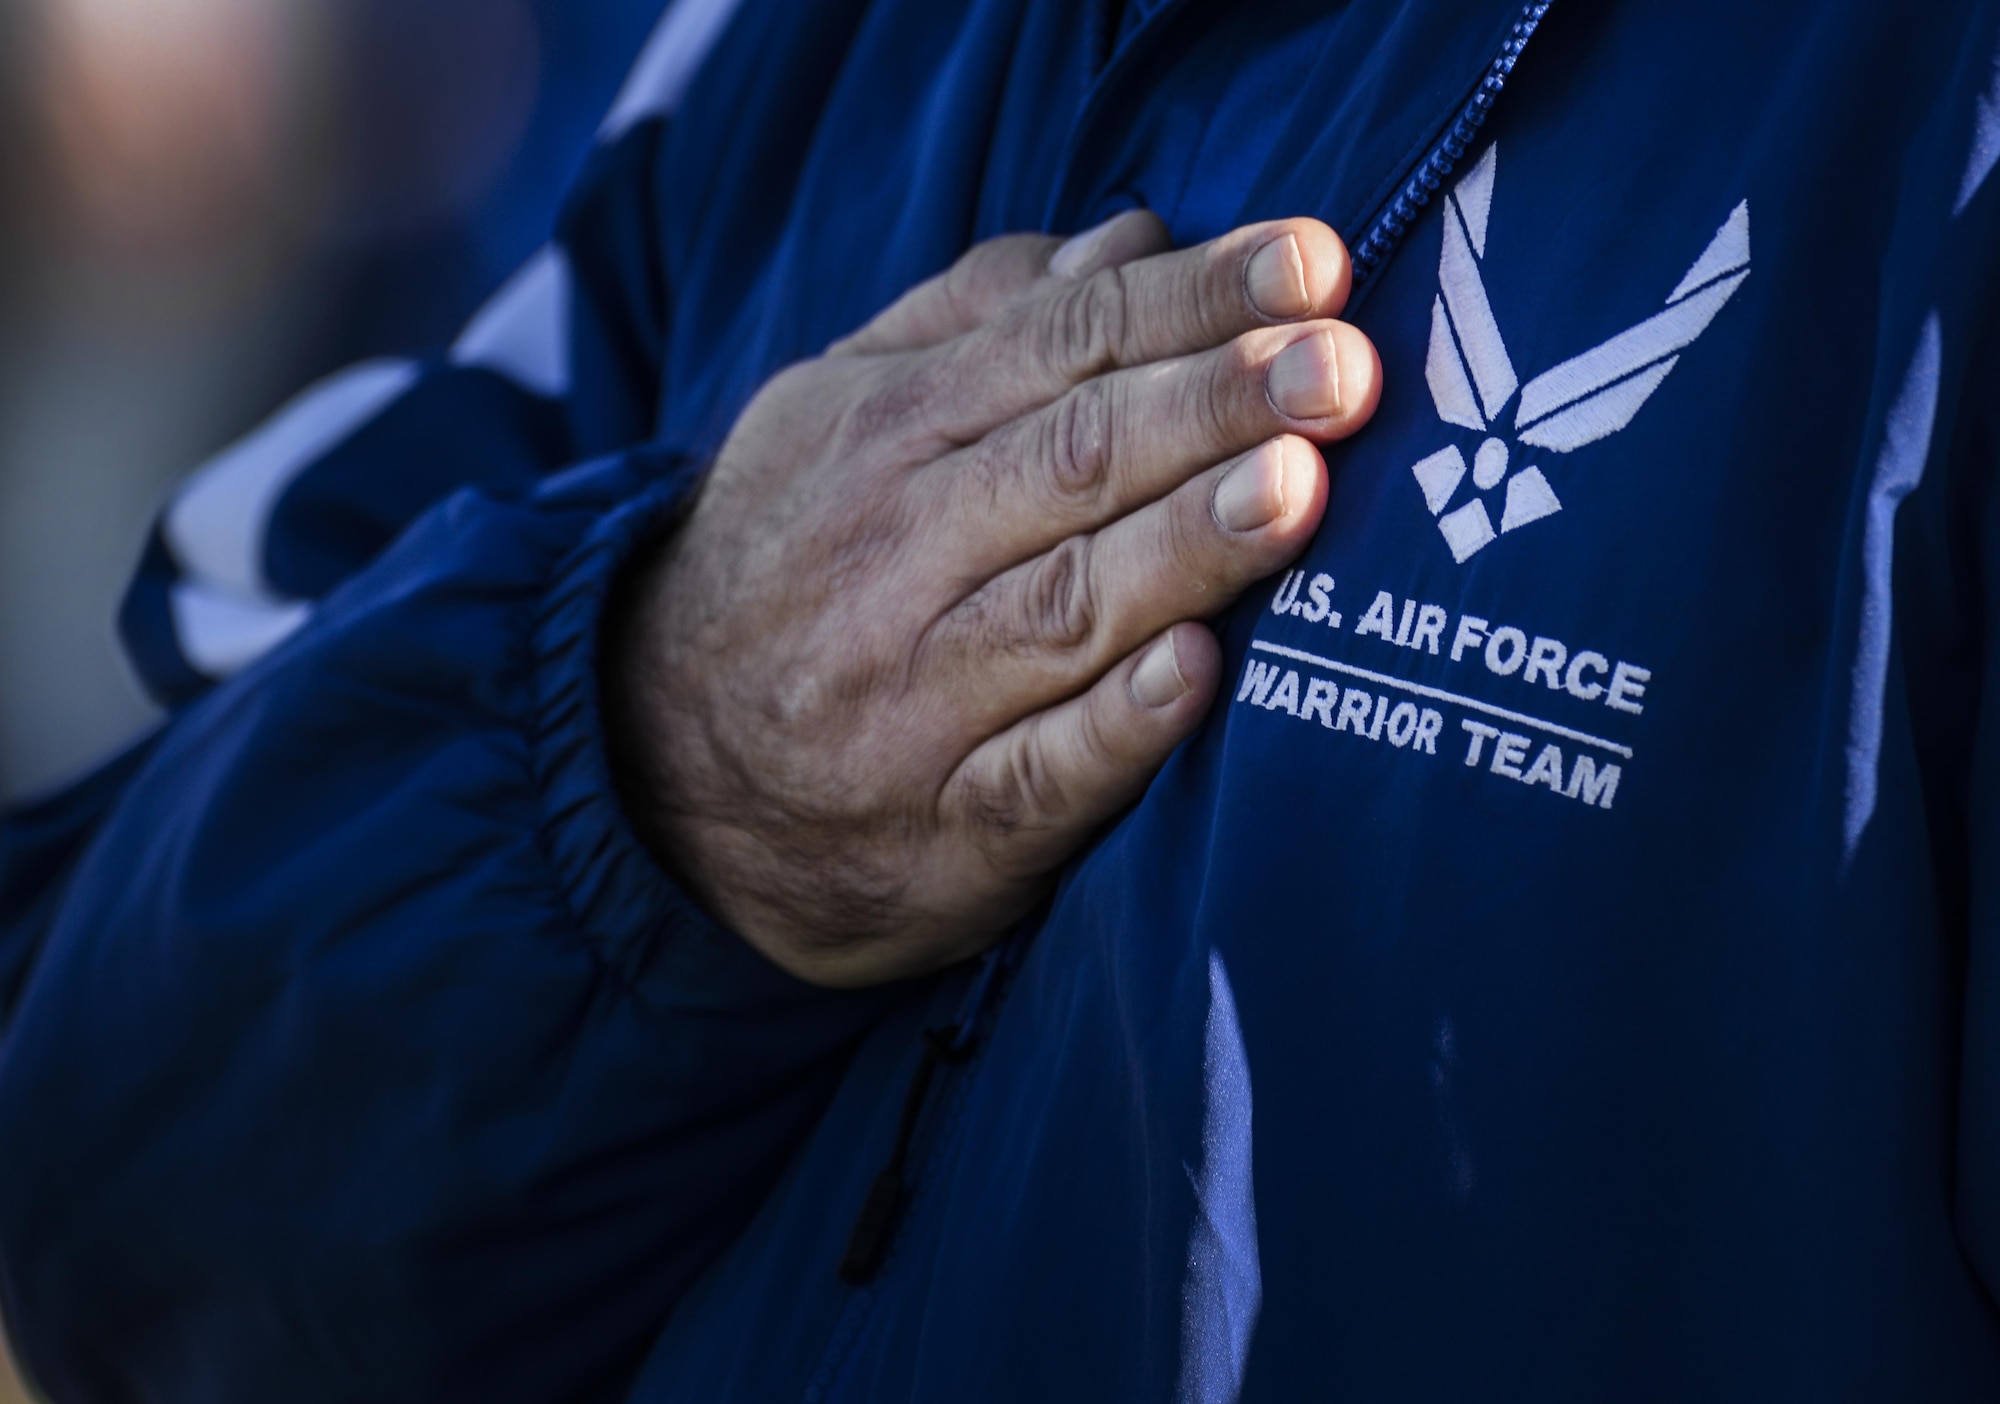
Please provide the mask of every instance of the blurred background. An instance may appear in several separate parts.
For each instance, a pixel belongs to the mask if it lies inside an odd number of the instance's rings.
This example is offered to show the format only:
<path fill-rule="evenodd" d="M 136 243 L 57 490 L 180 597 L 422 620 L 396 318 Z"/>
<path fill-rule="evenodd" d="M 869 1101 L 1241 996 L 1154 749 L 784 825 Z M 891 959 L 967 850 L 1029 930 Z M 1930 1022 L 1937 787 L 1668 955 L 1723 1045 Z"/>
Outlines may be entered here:
<path fill-rule="evenodd" d="M 29 797 L 73 777 L 153 721 L 114 644 L 114 610 L 152 518 L 170 485 L 313 378 L 363 356 L 430 354 L 546 235 L 555 207 L 665 0 L 5 0 L 0 5 L 0 803 Z M 21 1398 L 0 1353 L 0 1404 Z"/>
<path fill-rule="evenodd" d="M 313 378 L 365 355 L 431 353 L 546 235 L 553 210 L 665 0 L 7 0 L 0 4 L 0 802 L 26 797 L 68 779 L 149 723 L 150 710 L 128 677 L 113 641 L 114 608 L 151 518 L 169 485 Z"/>

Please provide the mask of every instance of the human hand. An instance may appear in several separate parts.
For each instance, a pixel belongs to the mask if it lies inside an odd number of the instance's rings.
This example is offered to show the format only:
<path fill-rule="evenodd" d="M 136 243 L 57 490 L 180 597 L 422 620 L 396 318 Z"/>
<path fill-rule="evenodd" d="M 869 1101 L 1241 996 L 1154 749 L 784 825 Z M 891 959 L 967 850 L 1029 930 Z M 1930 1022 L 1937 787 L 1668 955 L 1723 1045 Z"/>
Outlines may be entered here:
<path fill-rule="evenodd" d="M 1307 219 L 1251 226 L 1177 253 L 1156 216 L 1135 211 L 1069 242 L 1021 235 L 985 243 L 822 357 L 780 372 L 742 413 L 689 516 L 648 566 L 611 652 L 610 711 L 635 772 L 627 791 L 637 824 L 714 913 L 785 970 L 822 986 L 864 986 L 937 969 L 982 950 L 1045 893 L 1060 865 L 1142 790 L 1208 708 L 1219 686 L 1220 648 L 1200 623 L 1301 553 L 1324 511 L 1327 472 L 1314 445 L 1355 433 L 1379 399 L 1380 361 L 1362 333 L 1335 321 L 1351 285 L 1347 253 L 1329 228 Z"/>

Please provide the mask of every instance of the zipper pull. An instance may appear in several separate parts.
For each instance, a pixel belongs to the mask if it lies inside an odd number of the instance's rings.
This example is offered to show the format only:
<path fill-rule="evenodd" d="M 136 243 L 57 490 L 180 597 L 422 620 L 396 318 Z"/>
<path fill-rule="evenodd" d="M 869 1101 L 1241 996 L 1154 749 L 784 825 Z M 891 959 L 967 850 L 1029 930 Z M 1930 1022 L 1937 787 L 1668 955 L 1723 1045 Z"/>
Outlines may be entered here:
<path fill-rule="evenodd" d="M 858 1215 L 839 1268 L 839 1280 L 850 1286 L 860 1287 L 872 1282 L 880 1270 L 901 1213 L 904 1190 L 900 1168 L 892 1165 L 878 1173 Z"/>
<path fill-rule="evenodd" d="M 897 1230 L 907 1195 L 903 1172 L 936 1069 L 941 1065 L 959 1065 L 969 1060 L 973 1051 L 969 1022 L 923 1031 L 924 1051 L 905 1096 L 897 1136 L 888 1161 L 873 1181 L 851 1232 L 838 1271 L 839 1280 L 850 1286 L 866 1286 L 878 1275 Z"/>

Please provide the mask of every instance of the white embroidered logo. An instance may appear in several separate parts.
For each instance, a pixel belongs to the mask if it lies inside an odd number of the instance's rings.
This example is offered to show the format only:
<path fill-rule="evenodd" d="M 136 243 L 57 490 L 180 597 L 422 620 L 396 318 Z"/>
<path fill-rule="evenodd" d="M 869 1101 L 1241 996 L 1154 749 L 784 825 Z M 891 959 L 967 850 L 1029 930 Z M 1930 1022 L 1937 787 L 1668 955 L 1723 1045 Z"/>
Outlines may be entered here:
<path fill-rule="evenodd" d="M 1705 331 L 1750 273 L 1749 202 L 1741 202 L 1667 299 L 1666 310 L 1520 386 L 1495 319 L 1481 274 L 1497 164 L 1497 143 L 1459 183 L 1446 200 L 1439 297 L 1435 300 L 1425 375 L 1442 421 L 1487 435 L 1469 464 L 1458 446 L 1448 447 L 1416 464 L 1412 470 L 1456 560 L 1461 564 L 1503 534 L 1557 513 L 1563 506 L 1539 466 L 1508 474 L 1513 451 L 1495 432 L 1502 411 L 1520 388 L 1512 435 L 1518 444 L 1565 454 L 1623 430 L 1673 370 L 1681 353 Z M 1506 484 L 1497 533 L 1483 496 Z M 1447 511 L 1469 473 L 1475 492 L 1469 501 Z"/>

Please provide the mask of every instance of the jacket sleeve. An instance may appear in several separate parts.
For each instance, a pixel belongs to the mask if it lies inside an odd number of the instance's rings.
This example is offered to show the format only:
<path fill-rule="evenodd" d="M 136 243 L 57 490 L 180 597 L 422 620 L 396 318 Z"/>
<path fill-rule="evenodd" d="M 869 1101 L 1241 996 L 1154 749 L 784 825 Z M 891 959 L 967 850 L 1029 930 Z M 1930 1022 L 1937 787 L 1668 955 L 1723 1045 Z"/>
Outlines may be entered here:
<path fill-rule="evenodd" d="M 661 268 L 655 167 L 670 116 L 734 11 L 738 0 L 673 0 L 621 93 L 558 219 L 553 237 L 476 315 L 447 354 L 433 361 L 377 360 L 341 372 L 301 395 L 255 432 L 193 473 L 163 510 L 120 614 L 127 654 L 156 700 L 177 706 L 237 672 L 303 624 L 330 590 L 383 550 L 423 511 L 462 486 L 519 494 L 551 472 L 641 441 L 654 422 L 669 298 Z"/>
<path fill-rule="evenodd" d="M 557 219 L 552 239 L 480 309 L 447 353 L 428 362 L 377 360 L 350 368 L 305 391 L 254 432 L 191 473 L 160 512 L 120 611 L 119 631 L 136 675 L 158 703 L 179 709 L 242 671 L 306 625 L 325 596 L 378 555 L 425 510 L 464 486 L 497 495 L 522 494 L 565 466 L 639 444 L 654 422 L 670 300 L 662 267 L 657 171 L 672 118 L 740 0 L 670 0 L 607 117 Z M 29 808 L 0 813 L 0 1019 L 27 969 L 63 880 L 150 740 L 86 780 Z"/>
<path fill-rule="evenodd" d="M 681 1292 L 746 1219 L 823 1106 L 850 1046 L 903 991 L 835 996 L 797 984 L 705 919 L 648 859 L 615 803 L 595 700 L 599 617 L 622 564 L 668 525 L 694 474 L 647 447 L 667 298 L 653 259 L 651 167 L 663 110 L 731 5 L 687 0 L 669 11 L 552 242 L 438 364 L 365 366 L 318 389 L 199 475 L 169 508 L 123 618 L 136 660 L 176 713 L 160 733 L 83 785 L 0 824 L 0 1298 L 23 1369 L 59 1401 L 613 1399 Z"/>
<path fill-rule="evenodd" d="M 466 489 L 424 516 L 369 568 L 319 602 L 312 625 L 182 712 L 94 820 L 0 1041 L 0 1287 L 25 1370 L 57 1400 L 480 1400 L 612 1399 L 680 1293 L 746 1220 L 830 1095 L 848 1049 L 905 990 L 833 995 L 796 983 L 706 920 L 651 863 L 615 803 L 598 726 L 595 644 L 601 607 L 624 559 L 662 528 L 689 475 L 636 452 L 559 475 L 519 497 Z"/>

